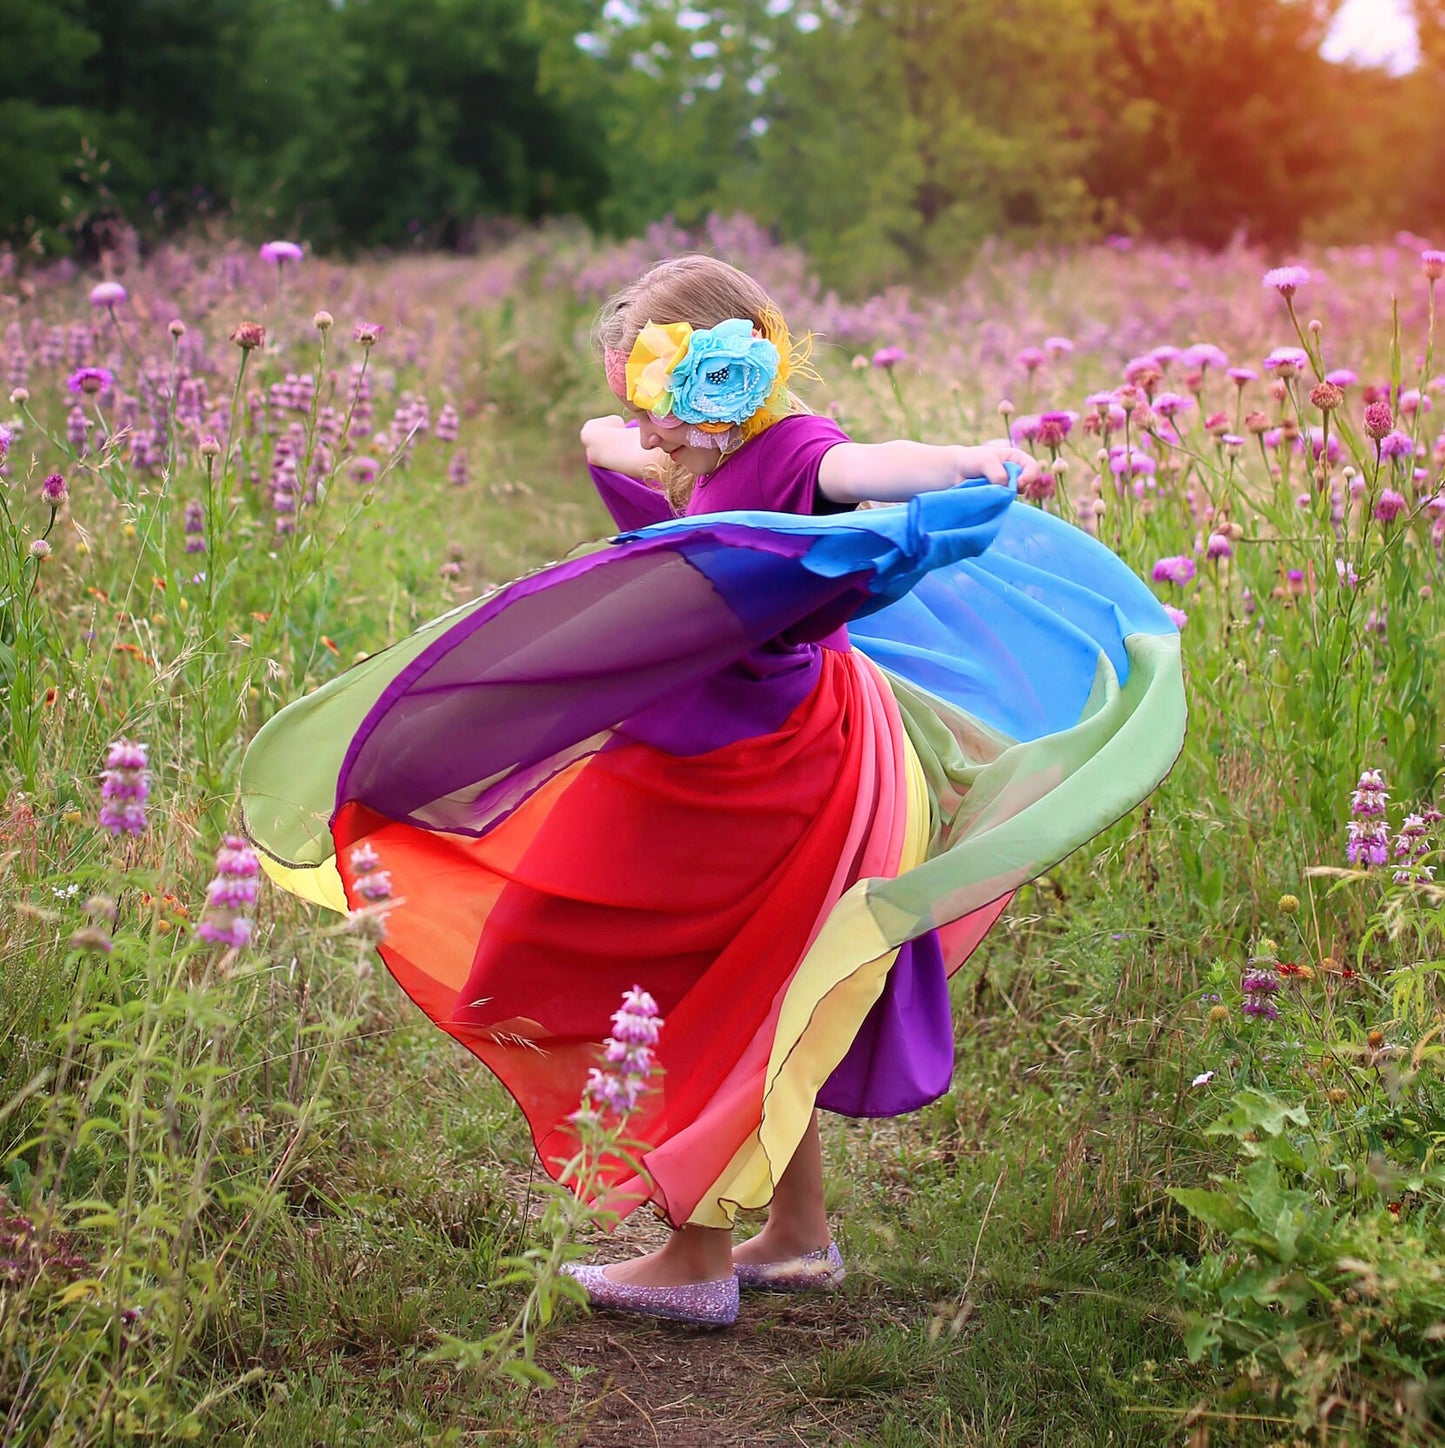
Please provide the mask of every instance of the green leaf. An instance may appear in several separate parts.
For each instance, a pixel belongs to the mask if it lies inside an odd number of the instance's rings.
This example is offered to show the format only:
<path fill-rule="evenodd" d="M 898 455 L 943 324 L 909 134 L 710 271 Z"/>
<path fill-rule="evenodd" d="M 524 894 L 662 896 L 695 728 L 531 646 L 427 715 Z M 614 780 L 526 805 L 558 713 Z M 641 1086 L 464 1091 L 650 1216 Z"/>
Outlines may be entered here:
<path fill-rule="evenodd" d="M 1214 1229 L 1227 1234 L 1232 1234 L 1252 1225 L 1252 1218 L 1232 1195 L 1200 1188 L 1169 1188 L 1168 1193 L 1192 1216 Z"/>

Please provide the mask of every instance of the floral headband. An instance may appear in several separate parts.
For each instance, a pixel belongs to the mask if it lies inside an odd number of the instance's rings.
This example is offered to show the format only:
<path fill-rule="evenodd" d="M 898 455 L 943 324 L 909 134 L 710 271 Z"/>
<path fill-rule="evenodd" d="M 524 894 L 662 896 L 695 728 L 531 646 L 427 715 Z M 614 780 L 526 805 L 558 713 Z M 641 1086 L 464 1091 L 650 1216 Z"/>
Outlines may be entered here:
<path fill-rule="evenodd" d="M 785 384 L 793 366 L 792 346 L 782 317 L 773 308 L 762 318 L 763 336 L 749 319 L 728 319 L 709 329 L 694 329 L 688 322 L 646 323 L 628 354 L 608 348 L 605 358 L 608 380 L 614 391 L 662 426 L 688 425 L 689 445 L 726 450 L 754 436 L 793 410 L 793 400 Z"/>

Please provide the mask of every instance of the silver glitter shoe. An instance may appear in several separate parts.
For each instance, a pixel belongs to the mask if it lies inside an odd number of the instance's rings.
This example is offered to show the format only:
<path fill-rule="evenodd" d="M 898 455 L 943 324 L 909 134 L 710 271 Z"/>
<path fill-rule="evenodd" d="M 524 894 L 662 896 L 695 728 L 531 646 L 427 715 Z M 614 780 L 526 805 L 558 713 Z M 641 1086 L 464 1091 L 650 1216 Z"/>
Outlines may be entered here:
<path fill-rule="evenodd" d="M 787 1292 L 830 1291 L 839 1288 L 847 1275 L 837 1244 L 830 1241 L 827 1247 L 774 1263 L 734 1263 L 734 1274 L 741 1290 Z"/>
<path fill-rule="evenodd" d="M 704 1327 L 726 1327 L 735 1323 L 739 1310 L 739 1285 L 736 1277 L 680 1286 L 652 1287 L 608 1279 L 602 1265 L 566 1264 L 562 1270 L 583 1286 L 593 1307 L 662 1318 Z"/>

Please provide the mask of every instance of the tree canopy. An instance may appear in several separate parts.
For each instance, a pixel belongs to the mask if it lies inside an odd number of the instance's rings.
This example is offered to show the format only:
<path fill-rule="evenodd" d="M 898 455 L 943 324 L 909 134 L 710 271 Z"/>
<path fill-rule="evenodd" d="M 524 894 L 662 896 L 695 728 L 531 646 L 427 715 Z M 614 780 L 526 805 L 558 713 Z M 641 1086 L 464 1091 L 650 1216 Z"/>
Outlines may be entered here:
<path fill-rule="evenodd" d="M 1405 76 L 1328 63 L 1319 52 L 1337 0 L 719 0 L 102 0 L 0 1 L 8 42 L 0 59 L 0 233 L 62 247 L 98 214 L 117 213 L 144 229 L 180 225 L 199 212 L 227 212 L 255 231 L 298 232 L 315 245 L 464 244 L 479 220 L 569 214 L 626 233 L 666 214 L 688 223 L 717 208 L 743 208 L 812 253 L 825 277 L 848 288 L 943 276 L 986 236 L 1058 241 L 1118 229 L 1218 246 L 1240 231 L 1281 248 L 1298 239 L 1440 225 L 1445 202 L 1433 184 L 1445 139 L 1445 0 L 1415 0 L 1424 63 Z"/>

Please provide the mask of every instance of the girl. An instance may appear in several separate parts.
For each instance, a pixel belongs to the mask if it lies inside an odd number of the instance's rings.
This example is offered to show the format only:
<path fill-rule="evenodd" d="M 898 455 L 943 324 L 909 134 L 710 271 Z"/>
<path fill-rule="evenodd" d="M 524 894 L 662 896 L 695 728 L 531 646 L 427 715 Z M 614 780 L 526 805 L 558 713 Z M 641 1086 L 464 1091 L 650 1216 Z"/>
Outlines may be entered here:
<path fill-rule="evenodd" d="M 1000 913 L 1011 891 L 1137 803 L 1173 763 L 1183 724 L 1177 633 L 1147 589 L 1085 534 L 1013 499 L 1035 463 L 1006 445 L 859 444 L 797 403 L 786 385 L 797 358 L 781 315 L 754 281 L 711 257 L 684 257 L 656 266 L 604 306 L 597 325 L 610 386 L 631 417 L 593 418 L 581 431 L 595 482 L 627 533 L 457 611 L 282 712 L 256 737 L 242 773 L 247 826 L 283 884 L 338 905 L 360 902 L 380 860 L 404 906 L 390 913 L 382 959 L 417 1003 L 496 1072 L 524 1109 L 543 1163 L 555 1174 L 576 1148 L 571 1118 L 623 990 L 639 982 L 660 1004 L 659 1079 L 628 1122 L 647 1171 L 612 1164 L 600 1203 L 622 1213 L 650 1200 L 674 1228 L 663 1249 L 626 1264 L 572 1268 L 594 1304 L 716 1326 L 736 1319 L 740 1288 L 832 1287 L 844 1273 L 825 1218 L 816 1106 L 864 1117 L 912 1110 L 946 1091 L 954 1057 L 946 980 Z M 733 1251 L 730 1230 L 738 1208 L 769 1207 L 766 1226 Z M 852 511 L 864 500 L 909 505 Z"/>

